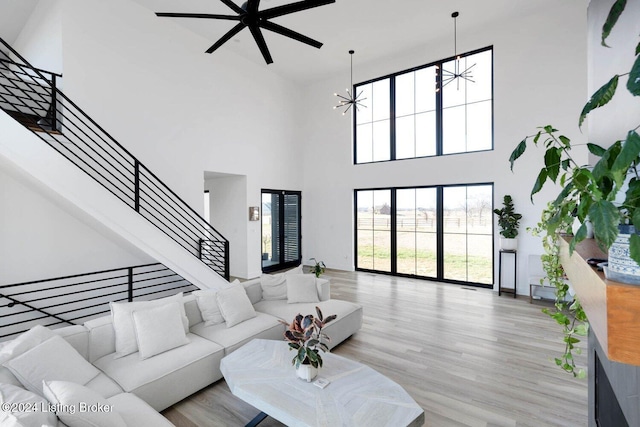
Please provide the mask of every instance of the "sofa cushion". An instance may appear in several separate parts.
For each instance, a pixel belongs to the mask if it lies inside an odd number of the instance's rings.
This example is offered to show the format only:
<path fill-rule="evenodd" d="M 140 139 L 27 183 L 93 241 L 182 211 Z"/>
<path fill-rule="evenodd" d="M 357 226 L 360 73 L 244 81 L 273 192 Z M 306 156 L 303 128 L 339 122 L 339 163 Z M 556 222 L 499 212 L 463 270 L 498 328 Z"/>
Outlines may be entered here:
<path fill-rule="evenodd" d="M 257 312 L 255 317 L 240 323 L 229 329 L 223 324 L 208 326 L 204 323 L 196 325 L 191 329 L 193 333 L 219 344 L 225 348 L 225 355 L 230 353 L 252 339 L 257 338 L 283 340 L 284 326 L 273 316 L 263 313 Z"/>
<path fill-rule="evenodd" d="M 0 425 L 5 426 L 43 426 L 52 427 L 57 425 L 57 418 L 54 412 L 45 411 L 48 407 L 48 402 L 43 397 L 25 389 L 11 384 L 6 384 L 0 383 L 0 402 L 3 406 L 0 412 Z"/>
<path fill-rule="evenodd" d="M 76 383 L 65 381 L 45 381 L 43 385 L 44 394 L 50 403 L 61 409 L 56 411 L 57 416 L 69 427 L 128 427 L 125 422 L 109 401 L 94 391 L 82 385 Z"/>
<path fill-rule="evenodd" d="M 141 359 L 145 359 L 186 344 L 189 342 L 186 336 L 183 325 L 183 319 L 180 306 L 184 307 L 183 302 L 173 302 L 168 304 L 141 310 L 134 310 L 132 314 L 135 326 L 136 338 L 139 348 L 139 354 Z"/>
<path fill-rule="evenodd" d="M 41 343 L 51 338 L 56 335 L 51 330 L 43 326 L 37 325 L 27 331 L 3 345 L 0 349 L 0 365 L 18 356 L 35 347 Z"/>
<path fill-rule="evenodd" d="M 84 385 L 97 376 L 101 372 L 88 362 L 68 343 L 62 338 L 56 335 L 19 356 L 12 359 L 5 364 L 27 389 L 42 395 L 42 380 L 62 380 L 75 382 Z"/>
<path fill-rule="evenodd" d="M 272 275 L 268 274 L 261 274 L 260 280 L 262 291 L 262 298 L 265 300 L 283 300 L 287 298 L 287 292 L 286 279 L 284 273 Z"/>
<path fill-rule="evenodd" d="M 222 346 L 189 332 L 186 337 L 191 341 L 187 345 L 178 347 L 145 360 L 141 360 L 137 354 L 131 354 L 117 359 L 113 353 L 102 357 L 94 362 L 95 366 L 101 370 L 115 381 L 124 390 L 135 394 L 144 400 L 157 410 L 161 410 L 190 395 L 204 387 L 221 378 L 219 363 L 224 354 L 224 350 Z"/>
<path fill-rule="evenodd" d="M 131 393 L 121 393 L 108 399 L 109 402 L 124 420 L 127 426 L 136 427 L 170 427 L 174 425 L 166 419 L 143 400 Z"/>
<path fill-rule="evenodd" d="M 192 292 L 190 295 L 184 296 L 183 300 L 187 317 L 189 321 L 189 328 L 203 321 L 200 310 L 197 305 L 196 298 Z"/>
<path fill-rule="evenodd" d="M 316 285 L 316 277 L 311 274 L 301 274 L 297 275 L 289 275 L 286 277 L 287 301 L 289 304 L 296 303 L 315 303 L 319 302 L 317 286 Z"/>
<path fill-rule="evenodd" d="M 330 315 L 337 314 L 337 319 L 327 325 L 323 330 L 331 339 L 328 345 L 331 348 L 343 341 L 361 328 L 362 324 L 362 306 L 346 301 L 332 299 L 315 303 L 307 303 L 289 304 L 285 301 L 262 301 L 255 305 L 255 309 L 260 312 L 266 313 L 286 321 L 291 322 L 297 314 L 301 314 L 305 315 L 310 314 L 316 315 L 315 307 L 319 306 L 325 317 Z"/>
<path fill-rule="evenodd" d="M 108 315 L 87 321 L 84 325 L 89 332 L 89 360 L 92 364 L 96 360 L 104 356 L 115 352 L 115 330 L 114 330 L 111 316 Z"/>
<path fill-rule="evenodd" d="M 88 331 L 83 325 L 73 325 L 51 330 L 53 333 L 62 337 L 84 358 L 88 360 L 89 346 Z"/>
<path fill-rule="evenodd" d="M 85 384 L 86 387 L 96 392 L 102 396 L 108 398 L 115 395 L 123 392 L 122 388 L 114 381 L 102 372 L 100 372 L 97 376 Z"/>
<path fill-rule="evenodd" d="M 224 319 L 220 311 L 217 301 L 217 290 L 211 289 L 205 290 L 195 291 L 191 294 L 195 296 L 198 308 L 200 311 L 203 321 L 208 325 L 212 325 L 224 323 Z"/>
<path fill-rule="evenodd" d="M 262 300 L 262 289 L 261 285 L 260 278 L 256 278 L 254 279 L 248 280 L 242 283 L 249 298 L 252 304 L 252 305 Z"/>
<path fill-rule="evenodd" d="M 239 323 L 252 318 L 256 316 L 255 311 L 241 283 L 227 288 L 217 291 L 217 302 L 227 327 L 233 327 Z"/>
<path fill-rule="evenodd" d="M 148 301 L 123 302 L 117 303 L 114 302 L 110 303 L 113 326 L 115 333 L 115 337 L 116 357 L 123 357 L 127 355 L 138 351 L 138 346 L 136 338 L 132 314 L 133 310 L 138 310 L 160 306 L 173 302 L 178 302 L 181 312 L 185 334 L 189 330 L 189 322 L 186 316 L 183 301 L 183 294 L 179 293 L 169 297 Z"/>

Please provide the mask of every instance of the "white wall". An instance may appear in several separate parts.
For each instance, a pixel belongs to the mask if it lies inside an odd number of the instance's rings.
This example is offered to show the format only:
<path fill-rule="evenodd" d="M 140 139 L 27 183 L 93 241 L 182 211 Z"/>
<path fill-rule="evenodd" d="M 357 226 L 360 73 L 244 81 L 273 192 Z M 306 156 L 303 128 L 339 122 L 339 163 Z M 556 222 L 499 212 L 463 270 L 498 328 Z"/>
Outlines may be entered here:
<path fill-rule="evenodd" d="M 230 246 L 237 252 L 248 253 L 248 246 L 253 242 L 248 240 L 248 213 L 247 180 L 246 176 L 223 175 L 205 179 L 204 190 L 209 190 L 210 198 L 210 221 L 216 229 L 228 239 Z M 246 278 L 259 276 L 260 270 L 249 272 L 248 258 L 234 257 L 230 260 L 230 276 Z M 251 234 L 256 232 L 251 227 Z M 247 215 L 242 215 L 243 210 Z"/>
<path fill-rule="evenodd" d="M 431 185 L 456 183 L 495 182 L 495 206 L 499 207 L 504 194 L 512 194 L 517 211 L 523 214 L 519 247 L 519 293 L 528 294 L 526 279 L 527 254 L 543 252 L 538 239 L 531 236 L 524 229 L 535 225 L 547 200 L 554 196 L 551 187 L 535 197 L 535 206 L 529 200 L 529 194 L 542 162 L 542 150 L 526 155 L 516 164 L 515 173 L 510 173 L 508 159 L 511 152 L 524 136 L 534 133 L 536 126 L 552 124 L 577 141 L 584 140 L 577 127 L 578 115 L 585 101 L 586 85 L 586 1 L 572 0 L 555 4 L 553 8 L 506 22 L 502 25 L 458 38 L 458 50 L 462 52 L 494 45 L 494 151 L 353 166 L 352 121 L 331 108 L 336 103 L 333 94 L 349 83 L 344 74 L 307 87 L 304 98 L 309 100 L 304 125 L 304 150 L 303 259 L 314 257 L 325 262 L 331 268 L 350 270 L 354 268 L 353 231 L 353 189 L 360 188 Z M 354 82 L 363 81 L 452 56 L 450 40 L 440 40 L 417 51 L 404 53 L 384 61 L 366 64 L 357 64 L 357 52 L 354 60 Z M 498 236 L 496 227 L 496 281 Z M 358 45 L 348 47 L 358 51 Z"/>
<path fill-rule="evenodd" d="M 35 7 L 25 26 L 15 41 L 12 46 L 19 54 L 27 59 L 33 66 L 57 73 L 63 73 L 62 44 L 62 10 L 58 1 L 39 1 Z"/>
<path fill-rule="evenodd" d="M 0 284 L 6 284 L 71 275 L 80 273 L 145 264 L 155 262 L 149 257 L 88 218 L 73 211 L 73 207 L 63 201 L 49 190 L 31 180 L 27 176 L 4 161 L 0 164 L 0 237 Z"/>
<path fill-rule="evenodd" d="M 601 45 L 602 27 L 613 3 L 605 0 L 591 0 L 589 7 L 589 96 L 606 83 L 615 75 L 628 73 L 631 69 L 635 58 L 634 53 L 638 39 L 634 36 L 640 33 L 640 2 L 634 1 L 628 2 L 623 13 L 606 41 L 608 48 Z M 626 88 L 628 76 L 620 77 L 616 94 L 611 102 L 603 108 L 597 109 L 590 113 L 587 119 L 587 125 L 590 141 L 605 147 L 612 145 L 615 141 L 625 139 L 628 131 L 637 127 L 640 123 L 640 102 Z"/>

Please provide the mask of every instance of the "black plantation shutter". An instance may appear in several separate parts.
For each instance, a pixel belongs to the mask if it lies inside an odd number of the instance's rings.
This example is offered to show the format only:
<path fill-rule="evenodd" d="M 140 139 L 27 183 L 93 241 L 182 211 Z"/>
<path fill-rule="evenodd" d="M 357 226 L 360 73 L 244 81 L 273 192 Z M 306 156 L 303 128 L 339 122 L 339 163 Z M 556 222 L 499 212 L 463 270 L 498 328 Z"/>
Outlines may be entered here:
<path fill-rule="evenodd" d="M 299 220 L 300 216 L 300 198 L 299 194 L 292 194 L 284 193 L 284 262 L 296 261 L 301 258 L 299 245 L 300 239 L 300 224 Z"/>

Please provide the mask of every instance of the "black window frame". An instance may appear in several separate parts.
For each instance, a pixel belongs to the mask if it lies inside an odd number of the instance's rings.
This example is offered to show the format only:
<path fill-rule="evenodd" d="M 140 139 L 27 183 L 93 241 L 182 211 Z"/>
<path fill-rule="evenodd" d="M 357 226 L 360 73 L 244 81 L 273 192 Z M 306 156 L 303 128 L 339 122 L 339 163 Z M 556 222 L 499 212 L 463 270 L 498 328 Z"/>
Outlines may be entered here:
<path fill-rule="evenodd" d="M 356 271 L 387 275 L 391 276 L 417 279 L 492 289 L 495 281 L 495 242 L 492 240 L 491 259 L 491 283 L 480 283 L 444 278 L 444 217 L 443 194 L 445 188 L 452 187 L 491 186 L 492 192 L 491 198 L 492 204 L 489 212 L 493 213 L 495 192 L 495 182 L 486 182 L 427 185 L 401 186 L 395 186 L 368 188 L 357 188 L 353 190 L 354 246 L 354 267 Z M 437 271 L 436 276 L 425 276 L 397 272 L 397 206 L 395 201 L 397 190 L 408 189 L 424 189 L 426 188 L 435 188 L 437 200 L 437 228 L 436 235 L 437 243 L 436 247 Z M 390 209 L 390 233 L 391 271 L 368 269 L 358 267 L 358 191 L 380 191 L 389 189 L 391 202 Z M 495 219 L 492 213 L 491 218 L 492 224 L 490 229 L 495 230 Z"/>
<path fill-rule="evenodd" d="M 390 159 L 386 160 L 374 160 L 367 162 L 357 163 L 357 151 L 358 147 L 357 136 L 357 116 L 355 110 L 352 115 L 353 149 L 353 164 L 358 165 L 425 158 L 454 155 L 466 154 L 493 151 L 495 134 L 494 123 L 494 64 L 493 45 L 482 48 L 415 67 L 396 72 L 362 82 L 354 84 L 352 88 L 352 93 L 357 93 L 358 87 L 390 78 L 389 87 L 390 107 L 389 126 L 390 136 L 389 141 L 390 145 L 389 149 Z M 490 148 L 483 150 L 468 151 L 452 153 L 443 153 L 443 113 L 442 90 L 435 91 L 436 103 L 436 107 L 435 111 L 436 115 L 436 155 L 410 157 L 398 159 L 396 157 L 396 125 L 395 102 L 395 79 L 397 76 L 435 66 L 438 67 L 438 71 L 435 84 L 442 89 L 442 72 L 443 64 L 458 58 L 462 58 L 476 54 L 481 53 L 486 51 L 491 51 L 491 144 Z"/>

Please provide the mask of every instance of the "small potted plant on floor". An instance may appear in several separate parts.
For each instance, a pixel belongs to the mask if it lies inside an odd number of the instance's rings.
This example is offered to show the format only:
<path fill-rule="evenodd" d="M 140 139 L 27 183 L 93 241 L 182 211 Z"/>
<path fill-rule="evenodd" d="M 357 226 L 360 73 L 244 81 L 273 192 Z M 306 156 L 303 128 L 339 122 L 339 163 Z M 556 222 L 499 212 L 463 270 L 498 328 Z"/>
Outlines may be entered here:
<path fill-rule="evenodd" d="M 314 264 L 311 268 L 310 272 L 314 274 L 318 279 L 325 271 L 326 267 L 323 261 L 318 261 L 317 262 L 315 258 L 309 258 L 311 259 L 309 260 L 314 262 Z"/>
<path fill-rule="evenodd" d="M 498 216 L 498 224 L 500 228 L 500 233 L 502 237 L 500 240 L 500 247 L 504 250 L 517 250 L 517 239 L 519 223 L 523 215 L 515 212 L 512 197 L 509 195 L 505 195 L 503 201 L 503 208 L 499 209 L 494 209 L 494 213 Z"/>
<path fill-rule="evenodd" d="M 298 377 L 309 382 L 317 376 L 318 368 L 323 366 L 323 361 L 319 351 L 327 352 L 330 348 L 324 343 L 330 341 L 330 338 L 321 331 L 328 323 L 336 319 L 337 315 L 332 315 L 324 318 L 322 312 L 319 307 L 316 307 L 317 318 L 310 314 L 305 316 L 298 314 L 290 324 L 280 319 L 280 322 L 287 326 L 284 336 L 291 350 L 296 350 L 296 355 L 292 358 L 292 363 L 296 368 L 296 373 Z"/>

